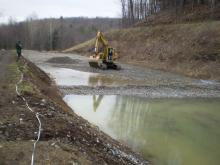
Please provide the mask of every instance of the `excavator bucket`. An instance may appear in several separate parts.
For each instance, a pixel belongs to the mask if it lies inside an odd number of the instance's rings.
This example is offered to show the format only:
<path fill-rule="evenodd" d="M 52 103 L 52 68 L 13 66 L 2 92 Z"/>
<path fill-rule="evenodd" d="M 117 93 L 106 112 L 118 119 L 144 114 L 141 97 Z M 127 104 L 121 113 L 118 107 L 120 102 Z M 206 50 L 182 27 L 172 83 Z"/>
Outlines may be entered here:
<path fill-rule="evenodd" d="M 104 70 L 108 69 L 108 66 L 104 63 L 97 61 L 89 61 L 89 63 L 90 67 L 97 68 Z"/>
<path fill-rule="evenodd" d="M 89 61 L 89 63 L 90 67 L 97 68 L 99 68 L 99 65 L 97 61 Z"/>

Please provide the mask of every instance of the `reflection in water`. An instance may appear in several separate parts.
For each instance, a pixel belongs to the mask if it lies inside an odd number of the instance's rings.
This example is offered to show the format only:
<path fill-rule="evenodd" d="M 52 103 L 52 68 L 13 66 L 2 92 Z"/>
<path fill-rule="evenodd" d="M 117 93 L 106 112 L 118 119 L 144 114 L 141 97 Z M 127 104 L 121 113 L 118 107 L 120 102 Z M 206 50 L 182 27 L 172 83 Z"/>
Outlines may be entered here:
<path fill-rule="evenodd" d="M 103 75 L 92 75 L 94 76 L 90 76 L 88 80 L 88 84 L 91 86 L 112 86 L 117 85 L 123 80 L 118 79 L 118 80 L 111 76 Z"/>
<path fill-rule="evenodd" d="M 64 86 L 117 86 L 136 85 L 134 84 L 142 85 L 147 84 L 147 82 L 138 80 L 129 79 L 116 76 L 108 74 L 101 74 L 88 72 L 84 72 L 76 70 L 64 68 L 60 68 L 45 66 L 41 66 L 41 70 L 42 69 L 47 73 L 51 75 L 55 80 L 57 85 Z"/>
<path fill-rule="evenodd" d="M 105 132 L 113 137 L 126 143 L 131 147 L 142 152 L 144 156 L 152 161 L 156 164 L 163 165 L 208 165 L 220 165 L 220 128 L 220 100 L 200 100 L 196 99 L 192 100 L 148 100 L 144 98 L 121 96 L 107 96 L 94 99 L 94 96 L 80 96 L 68 95 L 64 99 L 74 110 L 78 114 L 82 116 L 91 122 L 97 125 Z M 99 105 L 95 107 L 95 112 L 92 105 Z M 98 104 L 94 104 L 93 101 L 98 102 Z"/>
<path fill-rule="evenodd" d="M 97 74 L 95 75 L 90 75 L 88 79 L 88 85 L 93 86 L 119 86 L 136 85 L 143 85 L 145 84 L 146 86 L 146 82 L 145 81 L 129 79 L 128 78 L 124 78 L 112 75 L 109 75 Z"/>
<path fill-rule="evenodd" d="M 93 111 L 96 112 L 98 107 L 99 107 L 100 104 L 104 96 L 102 95 L 98 95 L 100 96 L 93 95 Z"/>
<path fill-rule="evenodd" d="M 88 80 L 90 76 L 94 76 L 99 75 L 95 73 L 83 72 L 75 70 L 64 68 L 48 67 L 48 66 L 46 67 L 41 67 L 45 72 L 49 74 L 54 78 L 57 85 L 64 86 L 78 86 L 82 85 L 83 86 L 87 86 L 88 84 Z"/>

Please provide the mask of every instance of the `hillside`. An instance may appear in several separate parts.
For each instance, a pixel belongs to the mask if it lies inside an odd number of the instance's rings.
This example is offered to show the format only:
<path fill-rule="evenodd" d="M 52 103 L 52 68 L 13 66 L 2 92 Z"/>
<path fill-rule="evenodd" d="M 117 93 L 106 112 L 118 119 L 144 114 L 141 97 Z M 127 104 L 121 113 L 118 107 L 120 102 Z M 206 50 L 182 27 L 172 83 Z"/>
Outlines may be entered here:
<path fill-rule="evenodd" d="M 217 7 L 213 10 L 211 10 L 209 6 L 205 5 L 199 5 L 192 8 L 192 6 L 188 5 L 183 8 L 184 9 L 179 10 L 175 8 L 174 8 L 163 10 L 157 13 L 155 13 L 146 17 L 147 18 L 140 21 L 139 21 L 134 25 L 137 26 L 152 26 L 164 24 L 169 24 L 182 23 L 203 22 L 213 20 L 219 20 L 220 16 L 220 8 L 218 7 Z"/>
<path fill-rule="evenodd" d="M 125 29 L 112 31 L 105 34 L 111 45 L 116 48 L 120 56 L 119 61 L 128 63 L 132 63 L 152 68 L 174 72 L 197 78 L 206 79 L 214 79 L 220 81 L 220 21 L 205 21 L 207 22 L 189 23 L 173 24 L 149 26 L 144 26 Z M 91 40 L 66 50 L 63 52 L 74 52 L 87 55 L 91 54 L 94 46 L 94 40 Z"/>

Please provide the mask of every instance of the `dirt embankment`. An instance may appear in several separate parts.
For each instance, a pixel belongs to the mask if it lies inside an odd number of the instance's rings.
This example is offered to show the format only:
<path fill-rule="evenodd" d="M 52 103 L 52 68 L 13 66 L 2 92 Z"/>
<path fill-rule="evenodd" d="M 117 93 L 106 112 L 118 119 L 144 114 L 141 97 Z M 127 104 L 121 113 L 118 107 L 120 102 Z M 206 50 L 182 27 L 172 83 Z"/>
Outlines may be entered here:
<path fill-rule="evenodd" d="M 13 164 L 20 165 L 30 164 L 33 147 L 33 140 L 37 140 L 38 122 L 34 114 L 28 110 L 22 98 L 16 95 L 15 88 L 15 84 L 19 81 L 21 72 L 23 72 L 24 76 L 23 82 L 18 86 L 19 90 L 26 99 L 30 106 L 35 112 L 39 112 L 42 125 L 41 135 L 39 143 L 37 144 L 35 156 L 35 164 L 54 164 L 54 165 L 79 164 L 141 164 L 139 163 L 148 164 L 142 158 L 123 145 L 107 136 L 82 118 L 74 114 L 70 108 L 64 103 L 56 87 L 47 75 L 30 62 L 24 59 L 17 63 L 15 61 L 14 54 L 5 51 L 0 53 L 0 67 L 1 71 L 0 78 L 0 164 L 9 165 Z M 17 70 L 18 67 L 20 71 Z"/>
<path fill-rule="evenodd" d="M 220 18 L 220 7 L 218 6 L 214 8 L 211 11 L 210 6 L 204 5 L 195 6 L 187 5 L 183 7 L 185 8 L 179 9 L 172 9 L 170 8 L 166 10 L 161 11 L 152 15 L 149 15 L 145 20 L 137 22 L 135 25 L 136 26 L 152 26 L 166 24 L 184 23 L 203 22 L 213 20 L 219 20 Z"/>
<path fill-rule="evenodd" d="M 113 31 L 106 33 L 106 37 L 109 41 L 111 46 L 116 48 L 120 56 L 119 61 L 128 63 L 132 63 L 156 69 L 183 74 L 191 77 L 205 79 L 214 79 L 220 81 L 220 21 L 204 21 L 206 22 L 188 23 L 181 23 L 177 24 L 173 23 L 167 24 L 158 24 L 150 26 L 143 26 Z M 94 39 L 68 49 L 63 52 L 75 52 L 86 55 L 91 54 L 94 46 Z"/>

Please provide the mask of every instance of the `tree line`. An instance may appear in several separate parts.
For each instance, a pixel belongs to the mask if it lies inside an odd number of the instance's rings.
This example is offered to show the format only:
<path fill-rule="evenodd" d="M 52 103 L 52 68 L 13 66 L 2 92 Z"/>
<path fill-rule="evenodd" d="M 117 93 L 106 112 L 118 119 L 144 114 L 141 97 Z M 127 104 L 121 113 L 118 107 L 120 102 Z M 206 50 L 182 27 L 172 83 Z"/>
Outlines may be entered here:
<path fill-rule="evenodd" d="M 212 12 L 217 7 L 219 7 L 220 1 L 220 0 L 120 0 L 122 15 L 122 21 L 124 25 L 129 25 L 133 24 L 138 21 L 145 19 L 149 16 L 155 13 L 166 10 L 175 9 L 176 14 L 177 13 L 182 11 L 186 7 L 190 7 L 193 11 L 194 7 L 201 5 L 205 5 L 209 7 Z"/>
<path fill-rule="evenodd" d="M 14 49 L 16 41 L 21 41 L 25 49 L 40 50 L 61 50 L 65 49 L 94 37 L 98 30 L 106 31 L 111 29 L 118 28 L 122 25 L 120 25 L 121 19 L 111 18 L 86 18 L 82 17 L 74 18 L 65 18 L 61 17 L 58 19 L 41 19 L 41 20 L 34 18 L 29 18 L 25 21 L 21 22 L 17 22 L 13 20 L 14 19 L 9 20 L 8 24 L 0 25 L 0 49 Z"/>

